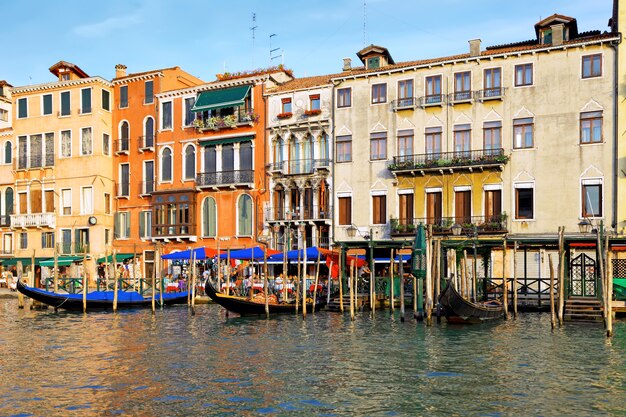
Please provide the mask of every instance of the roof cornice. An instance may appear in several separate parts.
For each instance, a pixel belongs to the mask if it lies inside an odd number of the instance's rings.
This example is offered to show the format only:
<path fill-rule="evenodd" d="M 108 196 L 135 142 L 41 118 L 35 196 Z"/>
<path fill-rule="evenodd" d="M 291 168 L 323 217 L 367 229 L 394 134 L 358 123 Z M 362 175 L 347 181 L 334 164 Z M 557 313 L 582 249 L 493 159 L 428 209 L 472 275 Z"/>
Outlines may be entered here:
<path fill-rule="evenodd" d="M 230 80 L 212 82 L 182 89 L 162 92 L 154 95 L 158 99 L 169 98 L 202 92 L 203 91 L 214 90 L 238 86 L 261 83 L 266 82 L 269 78 L 269 74 L 265 74 L 257 76 L 242 78 L 238 78 Z"/>
<path fill-rule="evenodd" d="M 56 89 L 60 89 L 82 85 L 92 84 L 93 82 L 99 83 L 109 88 L 113 86 L 110 82 L 100 77 L 92 77 L 80 79 L 63 81 L 59 82 L 55 82 L 16 87 L 11 90 L 12 95 L 15 95 L 40 91 L 43 91 Z"/>
<path fill-rule="evenodd" d="M 116 79 L 112 81 L 112 85 L 118 85 L 125 84 L 136 81 L 147 80 L 152 79 L 156 77 L 164 77 L 163 73 L 159 71 L 150 73 L 143 74 L 133 75 L 120 79 Z"/>

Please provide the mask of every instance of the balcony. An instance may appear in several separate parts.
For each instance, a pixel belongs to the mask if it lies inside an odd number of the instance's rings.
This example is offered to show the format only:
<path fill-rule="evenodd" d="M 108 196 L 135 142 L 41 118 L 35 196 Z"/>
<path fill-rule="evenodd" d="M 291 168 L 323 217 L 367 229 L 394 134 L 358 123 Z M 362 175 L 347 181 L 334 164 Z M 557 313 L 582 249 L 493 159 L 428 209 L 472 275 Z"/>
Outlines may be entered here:
<path fill-rule="evenodd" d="M 180 241 L 178 240 L 184 239 L 192 241 L 196 241 L 197 240 L 195 224 L 159 224 L 157 225 L 153 225 L 152 230 L 152 238 L 165 241 L 174 240 Z"/>
<path fill-rule="evenodd" d="M 390 223 L 390 234 L 392 237 L 415 236 L 418 224 L 432 225 L 433 235 L 453 235 L 452 226 L 458 223 L 461 227 L 461 235 L 471 235 L 476 231 L 479 235 L 507 233 L 507 215 L 503 213 L 495 216 L 477 216 L 455 217 L 425 218 L 403 219 L 391 219 Z"/>
<path fill-rule="evenodd" d="M 467 103 L 471 103 L 473 100 L 473 95 L 472 91 L 457 91 L 459 92 L 455 92 L 448 95 L 448 102 L 453 105 L 458 104 Z"/>
<path fill-rule="evenodd" d="M 55 213 L 36 213 L 34 214 L 23 214 L 11 215 L 10 224 L 12 228 L 25 228 L 34 227 L 39 228 L 46 227 L 55 228 Z"/>
<path fill-rule="evenodd" d="M 153 180 L 149 180 L 151 181 L 143 181 L 139 183 L 139 187 L 138 194 L 142 197 L 149 196 L 154 190 L 155 181 Z"/>
<path fill-rule="evenodd" d="M 428 95 L 421 97 L 420 98 L 420 106 L 422 107 L 439 106 L 443 106 L 443 105 L 445 101 L 445 95 L 443 94 L 436 94 L 432 95 Z"/>
<path fill-rule="evenodd" d="M 255 113 L 251 110 L 247 111 L 242 108 L 236 108 L 235 112 L 231 115 L 202 118 L 198 115 L 193 124 L 198 131 L 202 132 L 211 130 L 214 131 L 225 129 L 233 129 L 243 125 L 249 125 L 251 126 L 259 120 L 259 115 Z"/>
<path fill-rule="evenodd" d="M 61 242 L 56 245 L 59 255 L 83 255 L 89 253 L 89 244 L 82 242 Z"/>
<path fill-rule="evenodd" d="M 116 155 L 126 154 L 127 155 L 129 154 L 130 142 L 129 138 L 122 138 L 115 141 L 115 151 Z"/>
<path fill-rule="evenodd" d="M 495 88 L 491 88 L 480 90 L 475 92 L 475 98 L 477 101 L 500 100 L 502 100 L 505 94 L 505 88 L 501 87 L 497 87 Z"/>
<path fill-rule="evenodd" d="M 488 149 L 467 151 L 421 154 L 402 156 L 394 156 L 392 164 L 388 165 L 388 169 L 397 175 L 400 174 L 417 174 L 424 175 L 428 172 L 437 172 L 441 174 L 445 172 L 452 173 L 456 171 L 464 170 L 472 172 L 475 170 L 481 171 L 485 169 L 503 169 L 509 159 L 502 148 L 496 148 L 494 149 Z"/>
<path fill-rule="evenodd" d="M 267 168 L 269 172 L 273 174 L 292 175 L 305 175 L 312 174 L 319 170 L 330 170 L 330 159 L 299 159 L 301 160 L 282 161 L 269 164 Z"/>
<path fill-rule="evenodd" d="M 129 182 L 123 182 L 121 183 L 117 183 L 116 186 L 116 198 L 129 198 L 130 185 Z"/>
<path fill-rule="evenodd" d="M 287 209 L 270 207 L 265 210 L 265 222 L 287 222 L 312 221 L 320 220 L 318 221 L 332 220 L 333 213 L 331 206 L 323 206 L 313 205 L 300 209 L 291 210 Z"/>
<path fill-rule="evenodd" d="M 0 227 L 7 227 L 11 225 L 11 216 L 9 215 L 0 215 Z"/>
<path fill-rule="evenodd" d="M 149 135 L 151 136 L 139 136 L 138 140 L 139 152 L 154 151 L 154 135 Z"/>
<path fill-rule="evenodd" d="M 217 188 L 221 187 L 225 187 L 248 186 L 253 189 L 254 183 L 254 170 L 237 170 L 235 171 L 209 172 L 196 174 L 196 186 L 200 188 L 209 187 Z"/>
<path fill-rule="evenodd" d="M 416 97 L 408 97 L 406 98 L 400 98 L 396 100 L 392 101 L 392 110 L 394 111 L 407 110 L 411 110 L 416 108 L 417 107 L 417 103 L 418 101 Z"/>

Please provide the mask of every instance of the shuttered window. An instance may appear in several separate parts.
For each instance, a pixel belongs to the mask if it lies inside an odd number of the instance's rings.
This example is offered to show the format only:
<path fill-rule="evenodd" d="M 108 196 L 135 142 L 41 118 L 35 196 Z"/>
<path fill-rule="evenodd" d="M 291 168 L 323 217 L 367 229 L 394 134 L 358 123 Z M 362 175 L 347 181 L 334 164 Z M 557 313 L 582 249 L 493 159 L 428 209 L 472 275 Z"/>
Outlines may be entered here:
<path fill-rule="evenodd" d="M 386 224 L 386 195 L 377 195 L 372 197 L 373 218 L 372 223 L 375 224 Z"/>
<path fill-rule="evenodd" d="M 351 197 L 338 197 L 339 209 L 339 225 L 351 225 L 352 221 L 351 220 Z"/>

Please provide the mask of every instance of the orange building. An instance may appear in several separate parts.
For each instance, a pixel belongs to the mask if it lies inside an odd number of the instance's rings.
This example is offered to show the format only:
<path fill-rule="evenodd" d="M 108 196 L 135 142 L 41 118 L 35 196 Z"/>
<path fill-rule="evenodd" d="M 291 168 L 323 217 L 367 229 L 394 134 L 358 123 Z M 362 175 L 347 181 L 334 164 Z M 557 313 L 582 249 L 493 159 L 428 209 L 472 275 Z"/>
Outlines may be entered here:
<path fill-rule="evenodd" d="M 289 72 L 278 67 L 258 72 L 219 76 L 217 81 L 193 87 L 157 93 L 158 109 L 156 152 L 158 159 L 156 166 L 156 186 L 152 196 L 152 240 L 166 243 L 164 252 L 195 246 L 243 248 L 256 244 L 263 231 L 263 209 L 269 198 L 265 166 L 269 162 L 265 137 L 266 127 L 265 92 L 293 78 Z"/>
<path fill-rule="evenodd" d="M 158 110 L 155 95 L 163 91 L 181 89 L 205 83 L 177 67 L 127 74 L 125 65 L 116 65 L 116 76 L 112 82 L 114 88 L 113 137 L 115 193 L 116 205 L 114 232 L 116 249 L 121 253 L 143 253 L 145 269 L 141 272 L 147 277 L 151 276 L 154 245 L 152 241 L 152 194 L 155 190 L 155 176 L 157 160 L 155 156 L 156 128 Z"/>

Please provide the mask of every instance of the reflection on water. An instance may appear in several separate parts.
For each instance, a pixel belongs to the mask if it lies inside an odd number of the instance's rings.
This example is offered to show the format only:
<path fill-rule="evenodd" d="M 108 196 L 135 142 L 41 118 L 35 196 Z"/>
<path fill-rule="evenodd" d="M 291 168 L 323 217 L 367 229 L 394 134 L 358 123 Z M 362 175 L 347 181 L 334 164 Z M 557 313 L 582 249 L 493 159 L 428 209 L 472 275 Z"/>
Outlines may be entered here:
<path fill-rule="evenodd" d="M 304 320 L 289 315 L 269 319 L 226 317 L 222 309 L 214 305 L 196 306 L 196 316 L 191 316 L 186 307 L 169 308 L 152 316 L 148 309 L 129 312 L 80 314 L 48 311 L 18 311 L 16 300 L 0 300 L 0 415 L 135 415 L 139 416 L 170 415 L 421 415 L 626 415 L 626 322 L 615 323 L 616 338 L 606 342 L 601 325 L 569 325 L 551 332 L 548 315 L 527 315 L 516 321 L 474 326 L 426 326 L 409 321 L 403 323 L 382 311 L 373 319 L 364 313 L 353 322 L 335 313 L 317 313 Z"/>

